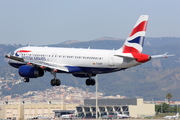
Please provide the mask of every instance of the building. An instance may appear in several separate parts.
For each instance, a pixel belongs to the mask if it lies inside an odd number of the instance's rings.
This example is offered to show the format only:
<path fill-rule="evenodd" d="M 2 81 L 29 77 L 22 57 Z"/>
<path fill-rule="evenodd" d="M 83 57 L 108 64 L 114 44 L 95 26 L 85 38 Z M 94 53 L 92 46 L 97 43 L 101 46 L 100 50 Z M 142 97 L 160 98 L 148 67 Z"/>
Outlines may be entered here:
<path fill-rule="evenodd" d="M 154 116 L 155 114 L 155 104 L 153 103 L 144 103 L 143 99 L 137 98 L 139 99 L 98 99 L 98 117 L 100 117 L 104 115 L 111 115 L 117 111 L 122 114 L 126 114 L 132 117 L 137 117 Z M 78 116 L 84 117 L 88 118 L 95 117 L 96 111 L 96 100 L 94 99 L 85 99 L 84 102 L 84 106 L 80 106 L 76 107 L 77 113 L 78 111 Z"/>
<path fill-rule="evenodd" d="M 39 103 L 27 103 L 13 102 L 9 102 L 0 105 L 0 118 L 5 119 L 11 119 L 15 120 L 20 119 L 24 119 L 33 118 L 39 116 L 47 118 L 53 117 L 53 119 L 55 115 L 54 110 L 75 110 L 76 108 L 79 104 L 63 104 L 63 102 L 57 102 Z"/>
<path fill-rule="evenodd" d="M 96 100 L 94 99 L 85 99 L 84 101 L 84 105 L 79 106 L 79 104 L 64 104 L 63 101 L 50 101 L 46 103 L 16 102 L 7 102 L 0 104 L 0 118 L 5 119 L 11 119 L 15 120 L 20 119 L 26 119 L 35 117 L 39 116 L 47 118 L 54 117 L 60 117 L 62 114 L 67 113 L 73 113 L 75 109 L 77 111 L 77 115 L 78 117 L 89 118 L 95 117 L 96 113 Z M 154 116 L 155 114 L 155 104 L 150 102 L 146 103 L 140 98 L 137 99 L 98 99 L 98 117 L 100 117 L 103 115 L 111 115 L 116 111 L 120 112 L 118 113 L 126 114 L 132 117 L 139 117 Z"/>

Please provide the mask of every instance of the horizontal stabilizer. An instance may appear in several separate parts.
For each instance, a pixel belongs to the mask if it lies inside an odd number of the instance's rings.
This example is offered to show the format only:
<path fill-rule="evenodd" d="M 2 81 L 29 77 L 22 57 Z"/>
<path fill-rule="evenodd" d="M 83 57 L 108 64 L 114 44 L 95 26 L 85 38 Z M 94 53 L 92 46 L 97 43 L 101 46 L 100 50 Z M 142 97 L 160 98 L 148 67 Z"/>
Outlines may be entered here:
<path fill-rule="evenodd" d="M 155 55 L 151 56 L 151 58 L 159 58 L 163 57 L 166 58 L 170 56 L 176 56 L 172 54 L 173 55 L 167 55 L 167 51 L 165 54 Z"/>
<path fill-rule="evenodd" d="M 135 60 L 135 58 L 127 55 L 114 55 L 114 56 L 126 58 L 130 59 Z"/>

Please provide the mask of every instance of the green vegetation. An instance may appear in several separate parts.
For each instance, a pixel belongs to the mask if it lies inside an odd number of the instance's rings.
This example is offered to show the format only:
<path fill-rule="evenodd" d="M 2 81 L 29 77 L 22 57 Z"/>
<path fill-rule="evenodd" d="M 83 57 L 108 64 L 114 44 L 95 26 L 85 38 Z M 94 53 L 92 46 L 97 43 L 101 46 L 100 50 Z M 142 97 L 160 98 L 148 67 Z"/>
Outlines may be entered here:
<path fill-rule="evenodd" d="M 176 105 L 174 106 L 170 106 L 169 104 L 163 103 L 159 105 L 155 105 L 155 110 L 157 114 L 158 115 L 162 113 L 173 113 L 173 114 L 178 112 L 179 110 L 180 112 L 180 107 Z"/>
<path fill-rule="evenodd" d="M 172 94 L 171 93 L 167 93 L 166 98 L 168 100 L 169 104 L 168 110 L 170 113 L 170 99 L 172 98 Z"/>
<path fill-rule="evenodd" d="M 167 93 L 166 98 L 168 101 L 170 105 L 170 99 L 172 98 L 172 94 L 171 93 Z"/>

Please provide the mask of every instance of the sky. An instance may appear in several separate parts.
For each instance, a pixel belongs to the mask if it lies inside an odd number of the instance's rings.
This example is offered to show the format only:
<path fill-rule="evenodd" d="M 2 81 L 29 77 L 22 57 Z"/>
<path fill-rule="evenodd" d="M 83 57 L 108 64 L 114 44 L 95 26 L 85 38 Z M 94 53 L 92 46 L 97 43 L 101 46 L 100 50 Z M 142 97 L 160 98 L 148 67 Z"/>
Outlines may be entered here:
<path fill-rule="evenodd" d="M 147 28 L 146 37 L 180 37 L 180 0 L 0 0 L 0 44 L 21 44 L 42 45 L 55 44 L 70 40 L 88 41 L 107 36 L 108 37 L 119 38 L 126 39 L 136 22 L 140 15 L 149 15 L 148 27 Z"/>

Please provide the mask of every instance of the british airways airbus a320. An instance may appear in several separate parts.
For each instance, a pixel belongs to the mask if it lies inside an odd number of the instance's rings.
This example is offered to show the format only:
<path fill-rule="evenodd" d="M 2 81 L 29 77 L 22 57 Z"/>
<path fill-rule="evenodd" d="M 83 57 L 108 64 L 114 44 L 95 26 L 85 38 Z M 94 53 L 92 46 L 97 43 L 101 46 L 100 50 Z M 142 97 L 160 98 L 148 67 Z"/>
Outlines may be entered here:
<path fill-rule="evenodd" d="M 31 47 L 33 46 L 23 47 L 15 50 L 13 55 L 7 54 L 5 57 L 9 59 L 9 64 L 14 67 L 19 69 L 19 75 L 24 78 L 24 82 L 29 82 L 29 78 L 35 78 L 44 76 L 44 71 L 49 71 L 54 77 L 50 82 L 52 86 L 59 86 L 62 82 L 56 78 L 56 73 L 67 73 L 71 74 L 76 77 L 89 78 L 85 81 L 87 86 L 91 85 L 95 85 L 95 81 L 92 77 L 96 76 L 97 74 L 101 74 L 114 72 L 122 70 L 139 65 L 148 61 L 153 58 L 162 57 L 172 56 L 165 54 L 152 56 L 142 53 L 145 36 L 146 29 L 148 21 L 148 15 L 141 15 L 138 20 L 131 32 L 129 36 L 122 47 L 116 50 L 111 50 L 89 49 L 66 48 L 50 47 Z"/>

